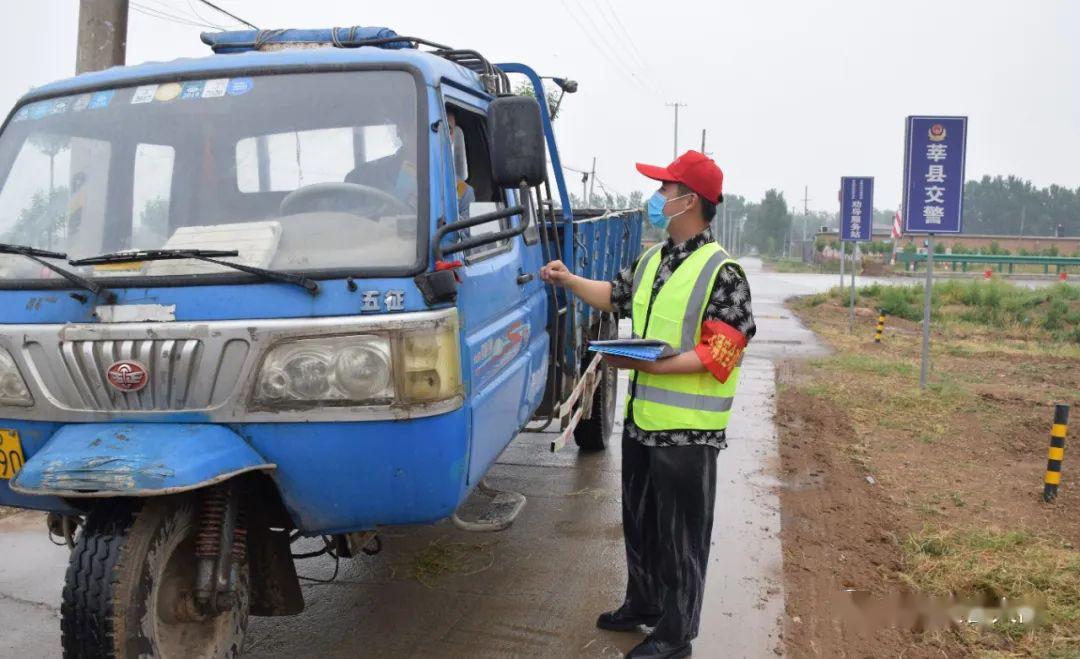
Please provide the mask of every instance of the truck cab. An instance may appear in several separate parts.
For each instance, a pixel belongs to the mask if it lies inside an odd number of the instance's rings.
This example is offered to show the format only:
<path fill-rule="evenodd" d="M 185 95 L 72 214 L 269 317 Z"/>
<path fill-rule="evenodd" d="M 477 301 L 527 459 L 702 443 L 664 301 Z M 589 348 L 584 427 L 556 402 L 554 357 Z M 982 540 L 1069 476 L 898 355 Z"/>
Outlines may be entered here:
<path fill-rule="evenodd" d="M 97 637 L 103 654 L 126 656 L 148 646 L 169 657 L 177 625 L 203 625 L 207 657 L 228 651 L 247 616 L 293 613 L 303 607 L 288 548 L 295 535 L 335 537 L 344 552 L 361 550 L 380 526 L 437 521 L 453 514 L 510 441 L 535 417 L 558 419 L 561 429 L 603 413 L 589 409 L 600 388 L 598 364 L 585 364 L 583 345 L 596 323 L 578 303 L 544 286 L 536 273 L 547 260 L 561 256 L 596 275 L 610 275 L 637 254 L 641 214 L 594 213 L 574 224 L 547 107 L 511 92 L 508 71 L 520 73 L 543 99 L 539 76 L 523 65 L 495 66 L 479 55 L 376 29 L 204 34 L 215 56 L 116 68 L 47 85 L 26 95 L 0 131 L 0 478 L 0 504 L 50 511 L 77 556 L 88 543 L 105 542 L 104 559 L 142 547 L 120 586 L 92 565 L 72 564 L 65 593 L 64 640 L 66 651 Z M 108 621 L 88 622 L 90 586 L 127 599 Z M 178 592 L 173 613 L 149 627 L 134 624 L 162 587 Z M 130 630 L 126 637 L 101 639 L 88 625 L 105 623 Z M 547 158 L 555 165 L 556 201 L 548 177 Z M 590 254 L 598 246 L 614 254 L 601 260 Z"/>

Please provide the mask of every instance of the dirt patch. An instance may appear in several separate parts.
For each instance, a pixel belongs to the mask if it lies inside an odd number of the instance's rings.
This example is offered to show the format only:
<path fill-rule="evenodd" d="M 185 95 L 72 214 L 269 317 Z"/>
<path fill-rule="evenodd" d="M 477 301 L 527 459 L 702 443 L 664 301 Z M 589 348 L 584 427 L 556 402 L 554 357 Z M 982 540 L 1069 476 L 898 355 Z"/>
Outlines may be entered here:
<path fill-rule="evenodd" d="M 1054 353 L 1053 346 L 971 338 L 960 327 L 935 335 L 933 384 L 924 394 L 918 391 L 919 325 L 890 317 L 883 345 L 872 343 L 876 310 L 858 308 L 856 335 L 848 335 L 846 309 L 836 301 L 816 299 L 795 303 L 795 312 L 836 351 L 826 359 L 786 364 L 778 370 L 778 420 L 784 488 L 781 497 L 788 622 L 786 636 L 792 657 L 1080 656 L 1080 562 L 1074 549 L 1080 542 L 1080 480 L 1066 462 L 1059 499 L 1049 506 L 1041 498 L 1053 402 L 1080 403 L 1080 357 Z M 935 631 L 840 621 L 841 603 L 859 597 L 878 600 L 900 593 L 972 596 L 986 588 L 1000 597 L 1038 593 L 1041 587 L 1052 603 L 1041 627 L 993 628 L 981 631 L 965 625 Z M 1060 580 L 1050 580 L 1037 567 L 1051 561 Z"/>

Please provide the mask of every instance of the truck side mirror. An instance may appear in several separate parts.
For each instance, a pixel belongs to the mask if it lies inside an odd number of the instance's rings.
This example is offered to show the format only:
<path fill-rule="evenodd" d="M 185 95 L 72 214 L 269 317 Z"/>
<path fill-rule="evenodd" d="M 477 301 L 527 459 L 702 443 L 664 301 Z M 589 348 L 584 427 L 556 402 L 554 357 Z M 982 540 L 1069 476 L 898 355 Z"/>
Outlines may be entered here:
<path fill-rule="evenodd" d="M 530 188 L 546 181 L 547 167 L 544 134 L 539 103 L 535 98 L 524 96 L 508 96 L 495 99 L 489 106 L 488 121 L 491 137 L 490 144 L 493 180 L 498 187 L 515 188 L 523 183 Z"/>

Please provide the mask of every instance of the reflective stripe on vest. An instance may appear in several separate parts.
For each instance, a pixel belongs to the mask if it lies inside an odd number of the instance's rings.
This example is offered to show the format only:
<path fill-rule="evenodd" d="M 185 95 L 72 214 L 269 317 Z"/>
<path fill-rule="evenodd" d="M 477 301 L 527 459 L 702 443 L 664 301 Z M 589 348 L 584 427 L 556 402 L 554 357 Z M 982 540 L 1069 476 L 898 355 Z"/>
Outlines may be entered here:
<path fill-rule="evenodd" d="M 722 266 L 734 262 L 717 243 L 708 243 L 689 256 L 662 286 L 654 298 L 652 290 L 662 257 L 656 248 L 649 250 L 639 262 L 634 274 L 634 334 L 667 342 L 679 352 L 693 351 L 699 342 L 701 324 L 717 274 Z M 721 383 L 709 372 L 668 375 L 653 375 L 641 372 L 635 374 L 632 403 L 635 424 L 646 431 L 691 429 L 721 430 L 727 427 L 740 369 L 737 365 L 725 383 Z"/>
<path fill-rule="evenodd" d="M 733 404 L 733 397 L 714 397 L 697 394 L 689 394 L 663 389 L 653 386 L 639 383 L 636 387 L 635 396 L 640 399 L 675 407 L 698 409 L 708 412 L 726 412 L 730 410 Z"/>

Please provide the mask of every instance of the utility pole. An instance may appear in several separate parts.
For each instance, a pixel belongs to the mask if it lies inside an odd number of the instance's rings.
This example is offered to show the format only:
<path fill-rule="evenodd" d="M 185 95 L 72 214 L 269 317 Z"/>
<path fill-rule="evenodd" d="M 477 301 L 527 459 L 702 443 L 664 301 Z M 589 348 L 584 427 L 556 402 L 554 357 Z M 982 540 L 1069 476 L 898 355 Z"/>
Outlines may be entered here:
<path fill-rule="evenodd" d="M 588 191 L 589 173 L 583 173 L 582 183 L 583 187 L 582 204 L 582 208 L 588 208 Z"/>
<path fill-rule="evenodd" d="M 678 127 L 679 107 L 686 107 L 686 105 L 678 102 L 674 102 L 672 103 L 667 103 L 666 106 L 674 108 L 674 132 L 673 155 L 673 160 L 678 157 Z"/>
<path fill-rule="evenodd" d="M 105 69 L 125 63 L 129 0 L 80 0 L 76 63 L 76 74 Z"/>
<path fill-rule="evenodd" d="M 800 258 L 806 263 L 806 243 L 807 239 L 806 230 L 806 223 L 809 215 L 808 208 L 808 186 L 804 186 L 804 213 L 802 219 L 802 242 Z"/>
<path fill-rule="evenodd" d="M 702 129 L 701 148 L 701 153 L 706 155 L 706 129 Z"/>
<path fill-rule="evenodd" d="M 596 158 L 594 155 L 592 162 L 592 166 L 591 171 L 589 175 L 588 199 L 588 203 L 591 204 L 591 199 L 593 195 L 595 180 L 596 162 Z"/>

